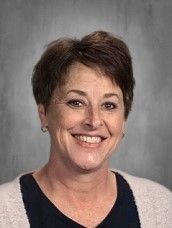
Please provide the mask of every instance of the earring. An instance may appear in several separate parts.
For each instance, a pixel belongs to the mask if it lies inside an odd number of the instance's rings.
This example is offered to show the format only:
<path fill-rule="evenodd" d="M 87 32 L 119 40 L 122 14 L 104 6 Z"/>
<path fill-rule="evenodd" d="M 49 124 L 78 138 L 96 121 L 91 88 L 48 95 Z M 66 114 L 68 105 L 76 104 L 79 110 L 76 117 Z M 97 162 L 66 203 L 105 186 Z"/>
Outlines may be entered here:
<path fill-rule="evenodd" d="M 122 133 L 122 138 L 124 138 L 125 137 L 125 133 L 123 131 Z"/>
<path fill-rule="evenodd" d="M 41 131 L 44 133 L 47 132 L 47 127 L 41 127 Z"/>

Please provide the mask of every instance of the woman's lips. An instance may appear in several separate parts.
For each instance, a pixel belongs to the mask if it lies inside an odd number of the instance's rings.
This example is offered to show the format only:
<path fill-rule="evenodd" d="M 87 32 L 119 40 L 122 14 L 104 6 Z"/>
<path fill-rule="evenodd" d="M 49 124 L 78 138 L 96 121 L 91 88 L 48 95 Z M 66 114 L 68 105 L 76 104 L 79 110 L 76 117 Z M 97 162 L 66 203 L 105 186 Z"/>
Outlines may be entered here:
<path fill-rule="evenodd" d="M 95 147 L 99 146 L 102 142 L 102 141 L 106 139 L 106 138 L 99 136 L 93 136 L 85 135 L 76 134 L 72 135 L 77 141 L 80 145 L 84 146 Z"/>

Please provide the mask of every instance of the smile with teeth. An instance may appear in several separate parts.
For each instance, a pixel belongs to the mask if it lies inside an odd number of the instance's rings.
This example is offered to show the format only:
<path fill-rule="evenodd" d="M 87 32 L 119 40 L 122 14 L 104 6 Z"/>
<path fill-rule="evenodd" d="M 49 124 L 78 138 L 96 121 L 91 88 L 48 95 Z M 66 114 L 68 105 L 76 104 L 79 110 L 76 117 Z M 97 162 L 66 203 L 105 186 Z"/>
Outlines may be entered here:
<path fill-rule="evenodd" d="M 90 136 L 78 135 L 73 136 L 80 141 L 88 143 L 92 143 L 93 144 L 97 143 L 97 144 L 101 142 L 102 140 L 103 139 L 99 136 Z"/>

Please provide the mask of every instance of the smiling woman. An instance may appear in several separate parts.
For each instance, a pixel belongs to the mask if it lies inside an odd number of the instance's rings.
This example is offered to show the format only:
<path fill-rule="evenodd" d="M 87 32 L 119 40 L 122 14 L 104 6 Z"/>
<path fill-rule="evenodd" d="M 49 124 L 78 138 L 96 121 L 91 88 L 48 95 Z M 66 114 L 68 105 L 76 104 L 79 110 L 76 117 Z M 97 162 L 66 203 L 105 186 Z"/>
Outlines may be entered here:
<path fill-rule="evenodd" d="M 104 169 L 104 166 L 107 166 L 107 159 L 117 145 L 121 138 L 124 127 L 125 118 L 124 117 L 124 108 L 122 90 L 116 85 L 109 78 L 105 77 L 100 73 L 80 63 L 75 63 L 70 67 L 67 82 L 53 93 L 53 97 L 46 112 L 44 106 L 39 103 L 39 112 L 42 126 L 47 127 L 51 137 L 51 153 L 58 167 L 68 162 L 68 171 L 72 172 L 76 169 L 80 169 L 81 173 L 86 170 L 92 172 L 98 168 Z"/>
<path fill-rule="evenodd" d="M 1 216 L 0 227 L 36 227 L 104 227 L 108 228 L 117 227 L 165 227 L 170 227 L 172 223 L 172 193 L 164 187 L 151 181 L 131 176 L 120 171 L 110 170 L 108 166 L 109 157 L 119 144 L 125 133 L 125 123 L 131 109 L 133 98 L 134 80 L 130 53 L 125 43 L 111 34 L 103 31 L 97 31 L 80 40 L 67 38 L 59 39 L 49 44 L 45 52 L 35 67 L 32 78 L 33 93 L 38 107 L 38 111 L 41 123 L 42 132 L 48 131 L 50 138 L 50 154 L 48 163 L 38 170 L 18 176 L 15 180 L 0 187 L 0 193 L 3 199 L 0 203 L 0 210 Z"/>

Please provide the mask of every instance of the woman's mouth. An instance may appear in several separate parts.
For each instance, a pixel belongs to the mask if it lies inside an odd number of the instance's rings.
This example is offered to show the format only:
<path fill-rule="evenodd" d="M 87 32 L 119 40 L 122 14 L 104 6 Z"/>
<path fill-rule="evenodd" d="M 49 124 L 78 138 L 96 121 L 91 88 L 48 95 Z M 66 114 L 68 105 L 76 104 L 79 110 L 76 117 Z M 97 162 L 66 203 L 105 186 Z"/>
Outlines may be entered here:
<path fill-rule="evenodd" d="M 79 141 L 93 144 L 97 143 L 97 144 L 101 142 L 102 141 L 101 137 L 97 136 L 89 136 L 79 135 L 75 135 L 74 137 L 79 140 Z"/>
<path fill-rule="evenodd" d="M 98 146 L 102 143 L 102 141 L 106 139 L 107 138 L 104 138 L 100 136 L 94 136 L 86 135 L 74 134 L 76 135 L 72 135 L 76 140 L 77 138 L 78 143 L 81 145 L 85 146 L 89 145 L 88 146 L 90 145 L 91 147 Z"/>

